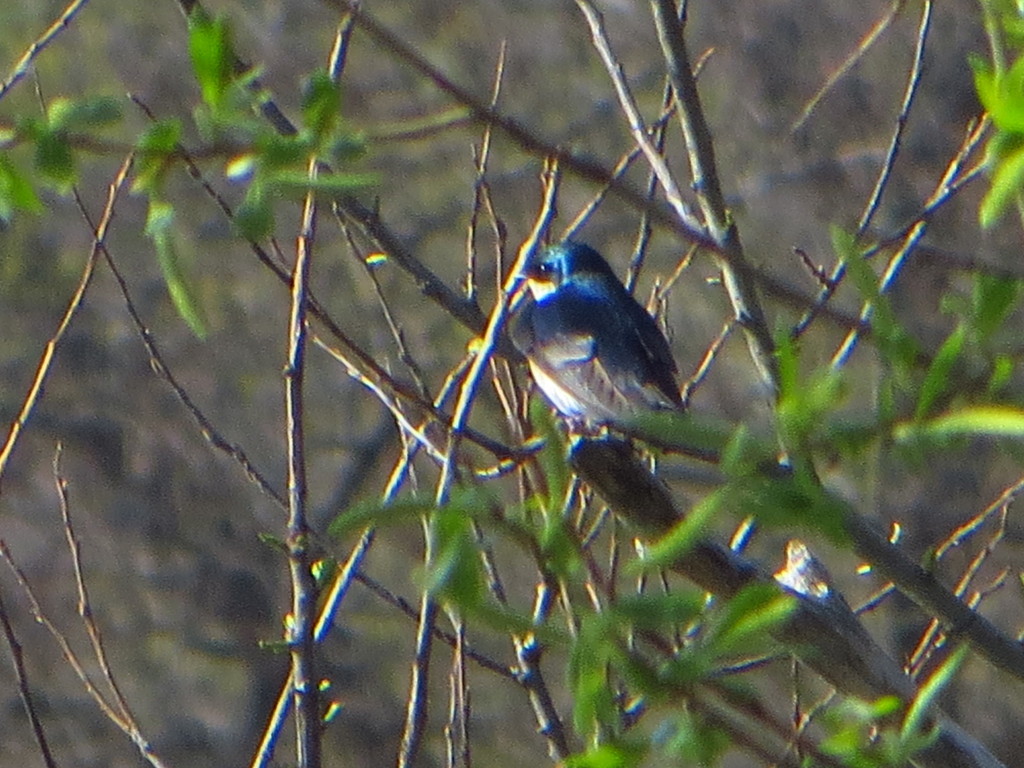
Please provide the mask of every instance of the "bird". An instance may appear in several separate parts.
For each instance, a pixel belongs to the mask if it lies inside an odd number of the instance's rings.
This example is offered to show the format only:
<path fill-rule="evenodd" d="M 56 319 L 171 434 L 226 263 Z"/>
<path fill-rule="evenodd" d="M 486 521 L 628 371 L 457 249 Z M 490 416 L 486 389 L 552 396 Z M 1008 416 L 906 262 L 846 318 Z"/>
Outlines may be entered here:
<path fill-rule="evenodd" d="M 678 369 L 666 337 L 653 318 L 626 289 L 598 251 L 581 242 L 568 240 L 536 251 L 529 256 L 521 272 L 529 293 L 513 320 L 511 335 L 513 344 L 525 357 L 536 385 L 555 409 L 572 425 L 587 428 L 614 426 L 651 411 L 683 410 L 677 379 Z"/>

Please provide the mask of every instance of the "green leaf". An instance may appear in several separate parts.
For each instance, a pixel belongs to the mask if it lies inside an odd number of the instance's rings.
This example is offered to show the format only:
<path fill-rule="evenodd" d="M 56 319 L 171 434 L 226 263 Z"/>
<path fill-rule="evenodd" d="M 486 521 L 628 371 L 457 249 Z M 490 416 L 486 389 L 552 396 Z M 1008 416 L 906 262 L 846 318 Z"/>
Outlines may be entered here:
<path fill-rule="evenodd" d="M 915 419 L 922 419 L 929 413 L 937 399 L 946 392 L 949 381 L 949 376 L 955 363 L 961 357 L 967 337 L 967 328 L 961 323 L 951 332 L 938 351 L 930 366 L 922 383 L 917 405 L 915 411 Z"/>
<path fill-rule="evenodd" d="M 853 235 L 837 227 L 832 227 L 831 232 L 833 247 L 837 255 L 844 262 L 848 274 L 865 302 L 870 303 L 872 308 L 871 324 L 880 350 L 887 361 L 894 366 L 894 375 L 899 376 L 912 369 L 916 359 L 917 347 L 912 337 L 900 326 L 892 309 L 888 296 L 880 292 L 878 277 L 864 258 Z"/>
<path fill-rule="evenodd" d="M 973 72 L 975 87 L 980 101 L 987 111 L 991 113 L 992 107 L 997 101 L 996 77 L 989 63 L 978 54 L 969 54 L 968 62 Z"/>
<path fill-rule="evenodd" d="M 562 763 L 567 768 L 633 768 L 641 765 L 647 751 L 642 744 L 624 741 L 622 742 L 604 743 L 593 748 L 584 753 L 571 756 Z"/>
<path fill-rule="evenodd" d="M 418 520 L 425 514 L 436 508 L 435 499 L 427 493 L 402 497 L 387 503 L 374 499 L 358 503 L 339 513 L 330 524 L 328 530 L 330 536 L 340 538 L 356 531 L 361 531 L 369 526 L 396 525 L 406 524 Z"/>
<path fill-rule="evenodd" d="M 619 654 L 617 646 L 619 639 L 612 617 L 598 614 L 584 617 L 571 653 L 568 670 L 569 685 L 573 693 L 573 718 L 577 729 L 582 733 L 590 733 L 598 723 L 614 724 L 618 717 L 618 711 L 608 680 L 608 662 Z"/>
<path fill-rule="evenodd" d="M 366 142 L 359 136 L 345 134 L 334 138 L 321 152 L 334 166 L 339 167 L 362 157 L 366 152 Z"/>
<path fill-rule="evenodd" d="M 306 138 L 300 135 L 289 135 L 267 134 L 260 137 L 256 144 L 256 155 L 259 166 L 268 169 L 294 169 L 297 165 L 303 169 L 297 172 L 304 176 L 308 173 L 305 167 L 314 148 Z"/>
<path fill-rule="evenodd" d="M 952 680 L 967 656 L 968 646 L 964 644 L 959 646 L 939 668 L 931 675 L 926 683 L 922 686 L 908 710 L 900 733 L 901 739 L 906 739 L 921 731 L 925 716 L 933 707 L 939 694 Z"/>
<path fill-rule="evenodd" d="M 728 476 L 734 478 L 744 478 L 751 475 L 758 475 L 761 467 L 773 460 L 778 452 L 773 446 L 769 446 L 752 434 L 748 426 L 741 423 L 734 430 L 721 452 L 720 468 Z"/>
<path fill-rule="evenodd" d="M 787 444 L 802 445 L 814 436 L 824 424 L 827 415 L 838 408 L 842 402 L 845 389 L 845 373 L 840 369 L 824 367 L 810 375 L 802 377 L 801 384 L 781 390 L 778 411 L 778 417 L 781 431 Z"/>
<path fill-rule="evenodd" d="M 676 721 L 677 730 L 669 742 L 668 747 L 677 757 L 676 766 L 712 766 L 719 765 L 723 756 L 734 744 L 723 730 L 708 723 L 694 711 L 684 711 Z"/>
<path fill-rule="evenodd" d="M 833 708 L 826 710 L 821 718 L 828 734 L 820 745 L 824 752 L 840 758 L 843 765 L 848 765 L 852 768 L 890 768 L 907 765 L 907 758 L 890 759 L 887 753 L 892 735 L 891 731 L 879 731 L 878 724 L 900 710 L 903 705 L 896 696 L 888 696 L 873 702 L 865 702 L 850 698 L 845 699 Z"/>
<path fill-rule="evenodd" d="M 661 630 L 689 623 L 703 611 L 705 604 L 705 596 L 694 591 L 681 592 L 657 592 L 629 595 L 619 598 L 609 610 L 616 619 L 626 622 L 630 627 L 651 630 Z"/>
<path fill-rule="evenodd" d="M 435 551 L 424 586 L 430 594 L 440 597 L 464 610 L 471 610 L 483 601 L 484 582 L 479 555 L 476 548 L 469 517 L 456 508 L 446 507 L 435 514 L 432 522 L 435 546 Z"/>
<path fill-rule="evenodd" d="M 284 170 L 268 174 L 267 183 L 270 188 L 285 195 L 301 196 L 310 191 L 328 198 L 334 198 L 380 182 L 378 174 L 322 173 L 311 179 L 306 171 Z"/>
<path fill-rule="evenodd" d="M 36 138 L 35 147 L 35 161 L 37 169 L 63 194 L 69 192 L 77 177 L 74 159 L 71 147 L 64 132 L 42 129 Z"/>
<path fill-rule="evenodd" d="M 122 117 L 121 101 L 111 97 L 95 97 L 83 99 L 71 99 L 60 97 L 52 101 L 47 110 L 47 117 L 51 129 L 57 131 L 84 131 L 108 126 L 120 121 Z"/>
<path fill-rule="evenodd" d="M 182 133 L 182 125 L 178 119 L 165 119 L 154 123 L 141 135 L 136 144 L 137 153 L 136 176 L 132 187 L 135 192 L 153 195 L 158 194 L 173 155 L 177 152 Z"/>
<path fill-rule="evenodd" d="M 12 218 L 14 211 L 19 210 L 37 214 L 44 210 L 42 203 L 28 179 L 22 174 L 17 169 L 6 154 L 0 154 L 0 222 L 7 222 Z"/>
<path fill-rule="evenodd" d="M 797 527 L 822 533 L 835 543 L 842 544 L 847 540 L 843 517 L 843 501 L 827 493 L 816 479 L 795 468 L 791 477 L 768 477 L 764 475 L 753 475 L 730 482 L 723 490 L 728 493 L 728 505 L 738 514 L 745 516 L 754 515 L 764 525 L 791 529 Z"/>
<path fill-rule="evenodd" d="M 999 392 L 1009 381 L 1015 367 L 1014 361 L 1012 357 L 1006 354 L 996 355 L 993 361 L 990 378 L 987 386 L 987 390 L 990 394 Z"/>
<path fill-rule="evenodd" d="M 257 540 L 272 549 L 287 556 L 288 552 L 287 544 L 278 536 L 274 534 L 263 532 L 257 532 Z"/>
<path fill-rule="evenodd" d="M 305 128 L 315 137 L 318 144 L 336 128 L 339 117 L 341 105 L 340 90 L 337 84 L 333 82 L 326 71 L 318 70 L 311 75 L 304 85 L 302 109 Z"/>
<path fill-rule="evenodd" d="M 567 447 L 558 429 L 557 424 L 550 408 L 539 398 L 534 398 L 530 405 L 530 421 L 535 432 L 543 438 L 542 446 L 537 456 L 538 462 L 546 485 L 546 489 L 542 503 L 545 515 L 560 514 L 571 480 L 571 473 L 566 458 Z"/>
<path fill-rule="evenodd" d="M 779 388 L 781 395 L 796 391 L 799 385 L 799 360 L 797 352 L 797 343 L 787 334 L 781 334 L 777 343 L 776 356 L 778 363 Z"/>
<path fill-rule="evenodd" d="M 979 272 L 973 278 L 972 303 L 973 324 L 979 340 L 985 341 L 999 329 L 1014 306 L 1020 294 L 1021 281 L 998 276 L 984 274 Z"/>
<path fill-rule="evenodd" d="M 226 19 L 222 17 L 211 19 L 205 13 L 193 12 L 189 18 L 189 50 L 195 76 L 199 85 L 204 102 L 216 111 L 224 102 L 224 98 L 232 79 L 235 57 L 231 43 L 230 30 Z"/>
<path fill-rule="evenodd" d="M 582 562 L 577 539 L 570 533 L 559 509 L 556 513 L 546 515 L 539 539 L 540 548 L 546 564 L 554 575 L 564 578 L 571 578 L 581 570 Z"/>
<path fill-rule="evenodd" d="M 257 642 L 258 647 L 262 650 L 281 655 L 291 652 L 291 645 L 286 640 L 262 640 L 262 639 Z"/>
<path fill-rule="evenodd" d="M 1000 159 L 994 171 L 990 187 L 982 201 L 979 208 L 979 223 L 983 229 L 991 228 L 1005 212 L 1009 205 L 1017 199 L 1024 181 L 1024 148 L 1019 148 L 1005 157 Z"/>
<path fill-rule="evenodd" d="M 970 57 L 969 60 L 974 71 L 975 85 L 980 100 L 990 115 L 997 128 L 1001 131 L 1016 133 L 1024 132 L 1024 57 L 1020 57 L 1008 70 L 1000 76 L 992 71 L 988 64 L 979 57 Z"/>
<path fill-rule="evenodd" d="M 272 233 L 274 226 L 273 210 L 263 184 L 256 180 L 249 187 L 241 205 L 236 209 L 233 222 L 241 235 L 246 239 L 252 242 L 260 242 Z"/>
<path fill-rule="evenodd" d="M 766 635 L 788 617 L 796 607 L 796 600 L 792 595 L 786 594 L 773 584 L 754 584 L 744 588 L 722 605 L 722 610 L 712 613 L 707 624 L 705 642 L 707 649 L 719 656 L 733 653 L 753 640 L 763 640 Z"/>
<path fill-rule="evenodd" d="M 172 226 L 174 219 L 174 209 L 170 204 L 151 199 L 146 226 L 146 233 L 153 241 L 156 248 L 159 263 L 172 301 L 179 314 L 198 338 L 205 339 L 207 332 L 199 305 L 180 263 L 174 243 Z"/>
<path fill-rule="evenodd" d="M 894 430 L 894 438 L 899 441 L 908 441 L 921 437 L 944 438 L 976 436 L 1024 438 L 1024 410 L 1008 406 L 992 405 L 969 406 L 924 422 L 900 424 Z"/>
<path fill-rule="evenodd" d="M 630 436 L 638 438 L 659 447 L 674 448 L 693 454 L 704 454 L 715 458 L 726 446 L 731 437 L 734 427 L 731 423 L 706 414 L 684 413 L 669 411 L 658 411 L 639 415 L 621 424 Z"/>
<path fill-rule="evenodd" d="M 645 572 L 670 567 L 676 563 L 689 552 L 706 534 L 708 523 L 721 509 L 724 496 L 720 493 L 714 492 L 709 494 L 689 510 L 684 519 L 658 540 L 646 548 L 643 558 L 630 567 L 641 569 Z"/>

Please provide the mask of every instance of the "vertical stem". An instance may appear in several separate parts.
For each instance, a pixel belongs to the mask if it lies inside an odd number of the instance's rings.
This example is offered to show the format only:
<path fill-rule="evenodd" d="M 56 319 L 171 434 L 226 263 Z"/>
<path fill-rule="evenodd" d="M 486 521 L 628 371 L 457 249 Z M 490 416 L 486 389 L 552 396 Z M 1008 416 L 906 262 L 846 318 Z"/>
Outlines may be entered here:
<path fill-rule="evenodd" d="M 310 568 L 309 531 L 306 515 L 307 490 L 304 455 L 303 412 L 303 381 L 306 340 L 306 313 L 308 301 L 308 280 L 315 229 L 316 206 L 311 192 L 306 198 L 292 279 L 288 358 L 285 372 L 288 451 L 288 521 L 287 542 L 292 590 L 291 621 L 288 634 L 291 656 L 291 668 L 296 730 L 296 756 L 298 768 L 318 768 L 320 764 L 320 731 L 317 677 L 315 673 L 313 632 L 316 604 L 316 588 Z M 315 161 L 310 163 L 310 177 L 316 177 Z"/>
<path fill-rule="evenodd" d="M 773 393 L 778 391 L 778 373 L 774 356 L 775 346 L 755 286 L 751 268 L 745 257 L 737 228 L 726 206 L 717 171 L 712 136 L 704 114 L 685 44 L 683 25 L 674 0 L 650 0 L 659 39 L 677 101 L 679 117 L 689 158 L 695 191 L 710 235 L 728 258 L 716 254 L 723 281 L 738 322 L 744 328 L 753 361 L 766 385 Z"/>

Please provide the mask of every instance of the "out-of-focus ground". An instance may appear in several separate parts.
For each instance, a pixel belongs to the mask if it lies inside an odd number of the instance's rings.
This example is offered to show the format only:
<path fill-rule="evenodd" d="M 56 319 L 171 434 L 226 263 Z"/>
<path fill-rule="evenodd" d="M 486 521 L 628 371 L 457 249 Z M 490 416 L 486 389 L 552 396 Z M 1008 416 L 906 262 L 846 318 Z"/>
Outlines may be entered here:
<path fill-rule="evenodd" d="M 256 535 L 282 532 L 282 516 L 226 457 L 214 452 L 150 366 L 109 271 L 101 266 L 57 359 L 45 393 L 2 481 L 0 535 L 36 586 L 45 609 L 85 652 L 51 467 L 58 440 L 94 607 L 119 679 L 150 740 L 172 766 L 247 763 L 284 673 L 285 659 L 257 648 L 258 640 L 279 638 L 289 593 L 283 557 Z M 817 263 L 832 264 L 829 225 L 854 229 L 888 146 L 913 54 L 919 10 L 908 3 L 887 34 L 824 98 L 800 131 L 790 130 L 805 104 L 889 7 L 884 2 L 690 2 L 689 40 L 693 55 L 710 52 L 699 79 L 725 189 L 751 259 L 809 291 L 815 287 L 792 250 L 800 247 Z M 109 244 L 170 367 L 205 413 L 280 488 L 284 487 L 283 368 L 287 292 L 232 235 L 221 215 L 183 172 L 171 180 L 184 265 L 197 286 L 211 335 L 197 341 L 173 309 L 144 229 L 145 201 L 127 195 L 119 205 Z M 546 138 L 612 164 L 631 146 L 625 121 L 575 5 L 538 0 L 369 2 L 363 5 L 457 82 L 486 98 L 502 41 L 509 45 L 500 108 Z M 161 116 L 187 116 L 198 96 L 188 72 L 185 22 L 174 4 L 94 0 L 38 62 L 38 82 L 44 96 L 134 93 Z M 0 416 L 11 421 L 87 257 L 91 237 L 70 201 L 48 194 L 43 216 L 19 218 L 0 235 Z M 346 708 L 328 733 L 327 766 L 392 764 L 401 728 L 412 642 L 411 621 L 356 586 L 326 647 L 328 674 Z M 479 127 L 459 127 L 415 141 L 373 143 L 360 167 L 380 171 L 381 184 L 366 196 L 407 247 L 454 287 L 462 278 Z M 920 91 L 873 232 L 890 233 L 913 217 L 935 185 L 978 109 L 966 56 L 985 47 L 974 5 L 940 3 L 935 12 Z M 308 458 L 315 521 L 321 526 L 348 503 L 378 495 L 398 453 L 391 420 L 374 398 L 322 352 L 311 349 L 307 376 Z M 832 479 L 867 513 L 903 523 L 907 548 L 915 557 L 988 503 L 1019 471 L 1006 455 L 977 446 L 899 466 L 838 467 Z M 133 747 L 99 715 L 44 630 L 33 622 L 6 568 L 0 586 L 25 649 L 31 682 L 62 765 L 138 766 Z M 262 68 L 264 81 L 287 113 L 295 114 L 302 75 L 327 61 L 336 21 L 326 3 L 253 1 L 210 5 L 230 16 L 240 54 Z M 344 116 L 353 128 L 374 135 L 452 106 L 447 97 L 356 31 L 344 77 Z M 406 379 L 372 286 L 327 218 L 319 229 L 314 268 L 315 291 L 348 333 Z M 522 690 L 473 667 L 473 750 L 478 765 L 507 766 L 548 760 Z M 1010 765 L 1024 763 L 1018 729 L 1024 710 L 1018 686 L 975 660 L 947 696 L 947 710 Z M 376 273 L 432 390 L 463 354 L 471 335 L 421 295 L 406 274 L 387 264 Z M 673 348 L 684 372 L 691 371 L 730 313 L 709 259 L 701 257 L 685 272 L 668 305 Z M 602 4 L 612 41 L 648 117 L 657 114 L 664 72 L 646 5 L 621 1 Z M 893 305 L 926 346 L 934 348 L 951 326 L 939 300 L 970 289 L 966 275 L 918 256 L 899 280 Z M 1014 267 L 1020 258 L 1018 229 L 981 233 L 976 223 L 981 186 L 969 189 L 934 218 L 926 242 L 960 256 Z M 694 400 L 694 408 L 766 430 L 769 416 L 743 342 L 735 336 Z M 540 160 L 526 155 L 496 135 L 488 178 L 514 252 L 538 209 Z M 414 603 L 420 532 L 404 526 L 383 531 L 365 568 Z M 58 2 L 0 5 L 1 76 L 61 9 Z M 38 761 L 4 651 L 0 668 L 0 765 Z M 597 212 L 581 235 L 624 271 L 637 227 L 637 216 L 612 199 Z M 893 603 L 868 622 L 894 654 L 905 654 L 926 618 Z M 686 250 L 682 244 L 658 232 L 638 291 L 645 296 Z M 82 193 L 95 217 L 120 158 L 93 158 L 83 168 Z M 986 603 L 986 613 L 1012 633 L 1024 613 L 1017 593 L 1008 587 Z M 428 751 L 440 763 L 447 680 L 435 674 Z M 840 558 L 831 567 L 854 603 L 878 586 Z M 594 188 L 567 177 L 559 204 L 563 226 L 589 198 Z M 809 359 L 827 359 L 842 336 L 822 321 L 804 343 Z M 1012 515 L 991 567 L 1019 564 L 1021 527 Z M 864 351 L 849 403 L 853 413 L 872 397 L 871 353 Z M 528 563 L 509 553 L 505 576 L 515 594 L 528 595 L 535 577 Z M 278 208 L 279 245 L 290 255 L 301 214 L 295 204 Z M 0 121 L 32 109 L 34 84 L 26 80 L 0 106 Z M 482 305 L 494 297 L 491 240 L 481 235 Z M 474 415 L 473 426 L 506 439 L 487 394 Z M 510 646 L 470 629 L 470 641 L 510 664 Z M 782 534 L 771 534 L 754 551 L 775 566 Z M 676 173 L 687 174 L 675 125 L 668 144 Z M 793 322 L 795 312 L 768 300 L 773 327 Z M 239 197 L 212 166 L 209 175 L 231 200 Z M 551 659 L 552 676 L 566 704 L 558 659 Z M 1008 345 L 1022 332 L 1016 315 L 1006 333 Z M 856 296 L 842 294 L 837 305 L 856 311 Z M 145 119 L 128 105 L 129 122 L 138 129 Z M 643 185 L 647 169 L 638 165 L 629 178 Z M 448 651 L 438 645 L 436 669 L 442 670 Z M 970 553 L 947 567 L 957 575 Z"/>

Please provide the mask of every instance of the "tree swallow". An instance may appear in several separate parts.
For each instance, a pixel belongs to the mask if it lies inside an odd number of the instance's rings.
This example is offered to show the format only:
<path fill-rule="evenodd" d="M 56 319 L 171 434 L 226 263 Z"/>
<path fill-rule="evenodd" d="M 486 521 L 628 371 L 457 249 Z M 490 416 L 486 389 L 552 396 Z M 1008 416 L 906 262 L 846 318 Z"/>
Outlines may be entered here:
<path fill-rule="evenodd" d="M 567 241 L 533 253 L 522 270 L 531 295 L 517 314 L 512 331 L 513 344 L 526 356 L 534 381 L 553 406 L 570 421 L 592 427 L 620 422 L 653 410 L 683 409 L 676 378 L 677 368 L 665 336 L 649 313 L 629 294 L 602 256 L 585 244 Z"/>

